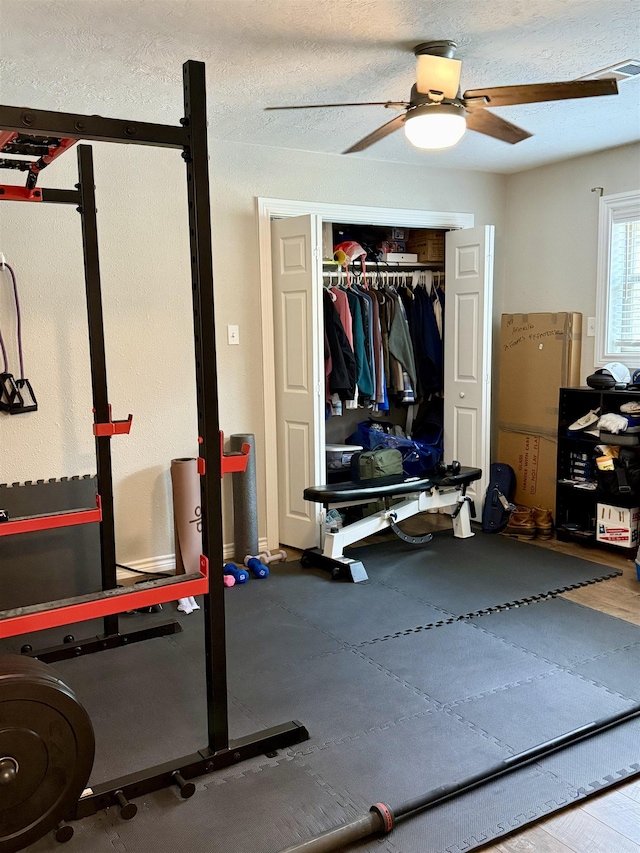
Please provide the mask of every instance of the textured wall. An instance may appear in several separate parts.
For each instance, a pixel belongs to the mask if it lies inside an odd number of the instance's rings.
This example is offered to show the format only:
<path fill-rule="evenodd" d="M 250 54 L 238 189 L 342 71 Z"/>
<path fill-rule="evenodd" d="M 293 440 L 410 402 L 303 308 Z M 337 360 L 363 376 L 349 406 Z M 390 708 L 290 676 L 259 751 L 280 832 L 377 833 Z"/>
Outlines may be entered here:
<path fill-rule="evenodd" d="M 113 439 L 118 555 L 122 562 L 171 553 L 173 547 L 168 467 L 171 457 L 192 455 L 197 451 L 184 166 L 177 152 L 127 146 L 94 145 L 110 396 L 117 419 L 134 412 L 132 436 Z M 391 207 L 474 211 L 477 224 L 496 223 L 501 246 L 506 177 L 482 173 L 462 173 L 215 141 L 211 145 L 212 206 L 221 421 L 225 433 L 248 432 L 256 433 L 260 509 L 264 503 L 264 450 L 256 196 L 265 196 Z M 79 218 L 73 209 L 13 204 L 0 209 L 0 248 L 15 265 L 22 288 L 27 370 L 40 400 L 40 411 L 19 417 L 0 416 L 0 482 L 81 474 L 94 470 Z M 73 185 L 74 155 L 69 154 L 43 174 L 43 185 Z M 226 345 L 226 324 L 239 324 L 241 346 Z M 225 511 L 226 540 L 233 538 L 229 512 Z M 0 310 L 5 317 L 7 289 L 3 288 Z"/>
<path fill-rule="evenodd" d="M 118 556 L 121 562 L 171 552 L 170 492 L 166 467 L 173 456 L 194 455 L 197 445 L 193 385 L 194 381 L 184 166 L 178 153 L 165 150 L 96 144 L 94 150 L 109 389 L 115 419 L 135 413 L 131 436 L 113 438 L 112 449 L 117 508 Z M 18 416 L 0 415 L 0 482 L 66 476 L 95 472 L 95 467 L 80 218 L 72 206 L 5 204 L 0 211 L 0 247 L 17 272 L 22 305 L 26 375 L 32 380 L 40 411 Z M 69 153 L 41 177 L 43 185 L 70 187 L 76 182 L 75 153 Z M 5 272 L 0 285 L 0 309 L 5 337 L 8 331 L 9 279 Z"/>
<path fill-rule="evenodd" d="M 586 336 L 587 317 L 596 315 L 596 291 L 599 194 L 590 190 L 594 187 L 603 187 L 606 195 L 640 189 L 640 145 L 636 144 L 609 150 L 510 176 L 507 185 L 508 239 L 505 244 L 504 260 L 506 265 L 503 309 L 505 313 L 536 311 L 574 311 L 583 313 L 582 379 L 594 371 L 594 338 Z"/>

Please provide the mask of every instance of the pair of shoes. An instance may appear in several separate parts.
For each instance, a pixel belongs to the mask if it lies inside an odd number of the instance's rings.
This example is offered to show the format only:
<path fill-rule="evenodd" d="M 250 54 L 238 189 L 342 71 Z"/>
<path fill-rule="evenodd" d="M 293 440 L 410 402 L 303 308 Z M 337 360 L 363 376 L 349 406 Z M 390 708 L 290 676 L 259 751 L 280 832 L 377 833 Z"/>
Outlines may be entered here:
<path fill-rule="evenodd" d="M 505 534 L 518 536 L 527 539 L 533 539 L 537 536 L 541 539 L 551 539 L 553 532 L 553 522 L 550 510 L 540 507 L 530 508 L 518 505 L 511 514 L 507 525 L 504 531 Z"/>

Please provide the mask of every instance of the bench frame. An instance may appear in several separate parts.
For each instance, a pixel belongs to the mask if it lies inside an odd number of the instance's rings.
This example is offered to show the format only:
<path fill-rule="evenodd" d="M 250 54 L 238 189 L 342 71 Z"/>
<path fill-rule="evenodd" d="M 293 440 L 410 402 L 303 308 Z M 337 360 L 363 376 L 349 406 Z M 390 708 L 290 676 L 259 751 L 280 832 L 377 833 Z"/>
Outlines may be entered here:
<path fill-rule="evenodd" d="M 439 488 L 434 486 L 430 492 L 424 491 L 410 495 L 401 502 L 348 525 L 334 533 L 324 533 L 324 523 L 321 528 L 324 536 L 322 554 L 333 559 L 341 559 L 345 547 L 390 527 L 392 522 L 400 522 L 417 514 L 433 509 L 452 509 L 453 529 L 455 538 L 468 538 L 475 535 L 471 529 L 470 500 L 466 498 L 463 488 Z M 370 501 L 334 503 L 325 505 L 326 509 L 366 504 Z"/>
<path fill-rule="evenodd" d="M 368 504 L 375 500 L 383 499 L 387 505 L 380 511 L 343 527 L 335 532 L 326 532 L 324 518 L 320 526 L 322 549 L 313 548 L 305 550 L 301 561 L 303 566 L 316 566 L 329 570 L 335 579 L 347 579 L 355 582 L 368 581 L 368 576 L 362 563 L 343 556 L 345 547 L 388 528 L 392 529 L 400 522 L 415 515 L 431 510 L 450 510 L 454 537 L 464 539 L 475 535 L 471 528 L 471 516 L 472 500 L 465 494 L 469 480 L 452 484 L 431 482 L 429 486 L 413 493 L 405 493 L 402 501 L 391 506 L 387 503 L 394 497 L 391 488 L 386 497 L 382 495 L 353 500 L 316 499 L 327 510 Z M 429 536 L 408 541 L 428 542 Z"/>

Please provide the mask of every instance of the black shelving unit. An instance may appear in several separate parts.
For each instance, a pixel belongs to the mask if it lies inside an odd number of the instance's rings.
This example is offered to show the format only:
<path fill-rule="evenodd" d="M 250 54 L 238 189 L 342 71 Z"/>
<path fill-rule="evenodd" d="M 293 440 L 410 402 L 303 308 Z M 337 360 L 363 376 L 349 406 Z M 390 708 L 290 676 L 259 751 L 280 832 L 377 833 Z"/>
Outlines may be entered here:
<path fill-rule="evenodd" d="M 640 391 L 614 390 L 605 391 L 586 388 L 560 388 L 559 405 L 557 464 L 556 525 L 557 538 L 562 541 L 575 541 L 587 546 L 603 548 L 631 557 L 636 555 L 638 543 L 629 548 L 596 541 L 597 504 L 601 503 L 628 508 L 640 506 L 640 494 L 633 492 L 627 495 L 613 496 L 600 490 L 597 485 L 596 469 L 597 445 L 605 443 L 614 444 L 613 440 L 601 441 L 598 437 L 586 434 L 567 435 L 568 427 L 579 418 L 592 410 L 600 409 L 600 415 L 610 412 L 620 413 L 620 407 L 625 401 L 640 400 Z M 562 482 L 570 478 L 572 467 L 572 457 L 576 454 L 583 455 L 587 464 L 585 476 L 596 486 L 590 489 L 583 486 Z"/>

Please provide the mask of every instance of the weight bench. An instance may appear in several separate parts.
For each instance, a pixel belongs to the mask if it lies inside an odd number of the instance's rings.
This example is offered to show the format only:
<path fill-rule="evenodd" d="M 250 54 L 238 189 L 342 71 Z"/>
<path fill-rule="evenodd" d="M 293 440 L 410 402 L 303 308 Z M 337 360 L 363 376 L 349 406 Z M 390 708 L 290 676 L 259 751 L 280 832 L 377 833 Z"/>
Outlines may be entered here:
<path fill-rule="evenodd" d="M 462 466 L 458 472 L 434 473 L 422 478 L 414 477 L 399 482 L 378 484 L 375 480 L 360 483 L 348 482 L 310 487 L 304 490 L 304 500 L 322 504 L 326 510 L 365 504 L 382 499 L 386 504 L 385 509 L 347 525 L 336 531 L 324 533 L 323 548 L 306 548 L 301 557 L 301 566 L 306 567 L 316 566 L 330 571 L 333 578 L 359 582 L 369 580 L 362 562 L 345 557 L 343 551 L 346 546 L 388 528 L 405 541 L 415 544 L 427 543 L 433 535 L 409 536 L 399 528 L 398 523 L 410 517 L 431 509 L 452 508 L 453 533 L 456 538 L 467 538 L 474 535 L 471 529 L 471 517 L 476 517 L 472 499 L 465 494 L 468 485 L 482 476 L 481 469 Z M 388 500 L 405 497 L 400 503 L 389 507 Z"/>

